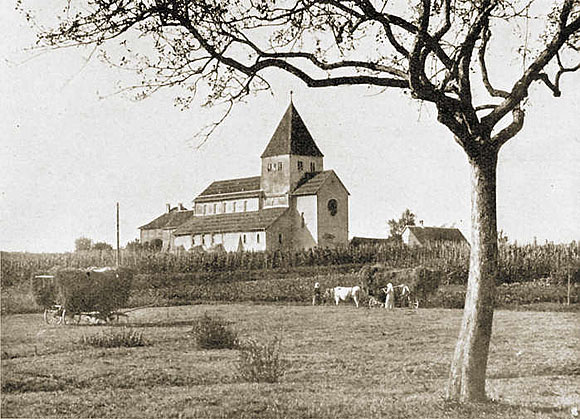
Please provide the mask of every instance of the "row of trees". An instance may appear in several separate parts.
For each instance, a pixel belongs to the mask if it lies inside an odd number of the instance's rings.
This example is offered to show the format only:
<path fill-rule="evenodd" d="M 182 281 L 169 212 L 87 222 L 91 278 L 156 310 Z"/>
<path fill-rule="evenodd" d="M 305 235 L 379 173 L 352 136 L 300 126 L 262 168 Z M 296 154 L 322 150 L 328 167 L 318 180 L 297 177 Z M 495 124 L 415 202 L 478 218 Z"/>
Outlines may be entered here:
<path fill-rule="evenodd" d="M 113 250 L 113 248 L 110 244 L 103 242 L 99 242 L 93 243 L 92 239 L 85 237 L 80 237 L 75 240 L 75 251 L 78 252 L 95 250 L 98 251 L 104 251 Z"/>

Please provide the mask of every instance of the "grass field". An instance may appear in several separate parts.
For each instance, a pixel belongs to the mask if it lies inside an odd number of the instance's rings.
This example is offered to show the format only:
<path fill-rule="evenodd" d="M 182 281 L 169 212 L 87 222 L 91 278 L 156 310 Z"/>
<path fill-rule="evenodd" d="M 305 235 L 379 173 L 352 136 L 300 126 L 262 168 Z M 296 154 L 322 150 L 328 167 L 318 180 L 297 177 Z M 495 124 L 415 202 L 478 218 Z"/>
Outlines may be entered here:
<path fill-rule="evenodd" d="M 580 313 L 496 311 L 490 354 L 487 387 L 494 402 L 461 406 L 444 402 L 443 396 L 450 362 L 461 319 L 461 310 L 423 309 L 416 311 L 400 309 L 390 312 L 345 306 L 233 305 L 204 305 L 140 309 L 129 314 L 127 326 L 142 333 L 147 345 L 135 348 L 98 349 L 78 343 L 85 337 L 120 326 L 50 326 L 43 323 L 41 314 L 4 315 L 1 319 L 2 375 L 1 417 L 194 418 L 472 418 L 487 417 L 510 418 L 572 418 L 571 408 L 580 406 Z M 277 336 L 281 339 L 281 352 L 287 364 L 285 376 L 276 384 L 246 383 L 237 377 L 238 350 L 198 350 L 190 333 L 195 319 L 206 312 L 229 320 L 242 339 L 251 338 L 266 342 Z"/>

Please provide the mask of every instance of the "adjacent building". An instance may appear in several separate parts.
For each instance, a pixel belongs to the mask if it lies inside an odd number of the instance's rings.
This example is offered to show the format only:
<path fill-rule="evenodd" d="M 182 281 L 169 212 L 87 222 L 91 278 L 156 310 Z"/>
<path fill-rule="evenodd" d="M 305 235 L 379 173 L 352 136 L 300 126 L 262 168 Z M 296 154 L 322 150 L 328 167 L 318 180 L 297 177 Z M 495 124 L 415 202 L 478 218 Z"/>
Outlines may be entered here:
<path fill-rule="evenodd" d="M 178 227 L 188 220 L 193 216 L 193 210 L 188 210 L 181 204 L 172 208 L 168 203 L 166 212 L 152 221 L 140 227 L 140 242 L 165 251 L 175 250 L 173 231 Z"/>
<path fill-rule="evenodd" d="M 409 246 L 425 246 L 430 244 L 443 243 L 454 243 L 462 245 L 470 245 L 459 229 L 455 228 L 432 227 L 414 226 L 406 226 L 402 233 L 402 239 L 405 244 Z"/>

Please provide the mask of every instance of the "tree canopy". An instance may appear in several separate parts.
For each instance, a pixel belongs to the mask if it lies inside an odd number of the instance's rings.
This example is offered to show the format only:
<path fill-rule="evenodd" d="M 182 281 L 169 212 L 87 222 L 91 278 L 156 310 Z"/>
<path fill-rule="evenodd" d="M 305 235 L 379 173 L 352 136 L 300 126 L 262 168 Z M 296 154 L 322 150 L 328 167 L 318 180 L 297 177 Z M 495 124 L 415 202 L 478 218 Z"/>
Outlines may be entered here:
<path fill-rule="evenodd" d="M 400 241 L 402 237 L 401 236 L 403 231 L 406 226 L 415 226 L 415 219 L 416 215 L 408 209 L 406 209 L 398 220 L 394 219 L 388 220 L 389 231 L 390 237 L 394 238 Z"/>
<path fill-rule="evenodd" d="M 293 0 L 94 0 L 63 3 L 65 7 L 58 26 L 40 30 L 39 41 L 45 46 L 100 45 L 115 40 L 123 49 L 110 49 L 102 55 L 112 65 L 134 69 L 143 76 L 138 96 L 146 96 L 163 87 L 177 85 L 185 88 L 176 103 L 187 108 L 197 93 L 201 93 L 205 104 L 226 103 L 231 104 L 252 92 L 268 89 L 268 69 L 277 69 L 295 76 L 311 87 L 350 85 L 368 85 L 386 89 L 399 88 L 409 91 L 413 98 L 432 103 L 436 106 L 439 120 L 452 131 L 457 142 L 472 155 L 482 145 L 498 148 L 521 129 L 524 119 L 523 103 L 533 82 L 542 82 L 557 96 L 561 95 L 560 84 L 562 74 L 579 69 L 579 48 L 580 8 L 578 0 L 555 1 L 548 7 L 545 1 L 523 0 L 419 0 L 410 2 L 399 0 L 333 0 L 315 1 Z M 527 27 L 508 53 L 515 51 L 522 56 L 523 70 L 508 88 L 496 88 L 488 71 L 487 57 L 490 47 L 501 48 L 501 40 L 494 41 L 492 35 L 508 22 L 518 20 Z M 475 92 L 474 74 L 478 76 L 479 85 L 485 87 L 485 94 Z M 137 36 L 151 41 L 146 45 L 135 41 Z M 495 128 L 506 116 L 508 121 Z"/>

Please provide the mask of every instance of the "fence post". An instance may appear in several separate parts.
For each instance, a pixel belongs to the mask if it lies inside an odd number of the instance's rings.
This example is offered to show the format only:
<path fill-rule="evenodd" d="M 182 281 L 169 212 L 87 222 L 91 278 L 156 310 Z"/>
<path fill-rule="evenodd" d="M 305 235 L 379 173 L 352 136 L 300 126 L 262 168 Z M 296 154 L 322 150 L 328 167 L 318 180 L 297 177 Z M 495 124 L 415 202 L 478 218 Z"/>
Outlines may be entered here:
<path fill-rule="evenodd" d="M 567 274 L 568 272 L 567 279 L 568 279 L 567 286 L 567 304 L 569 307 L 570 303 L 570 296 L 571 284 L 571 280 L 572 270 L 570 269 L 569 268 Z"/>

